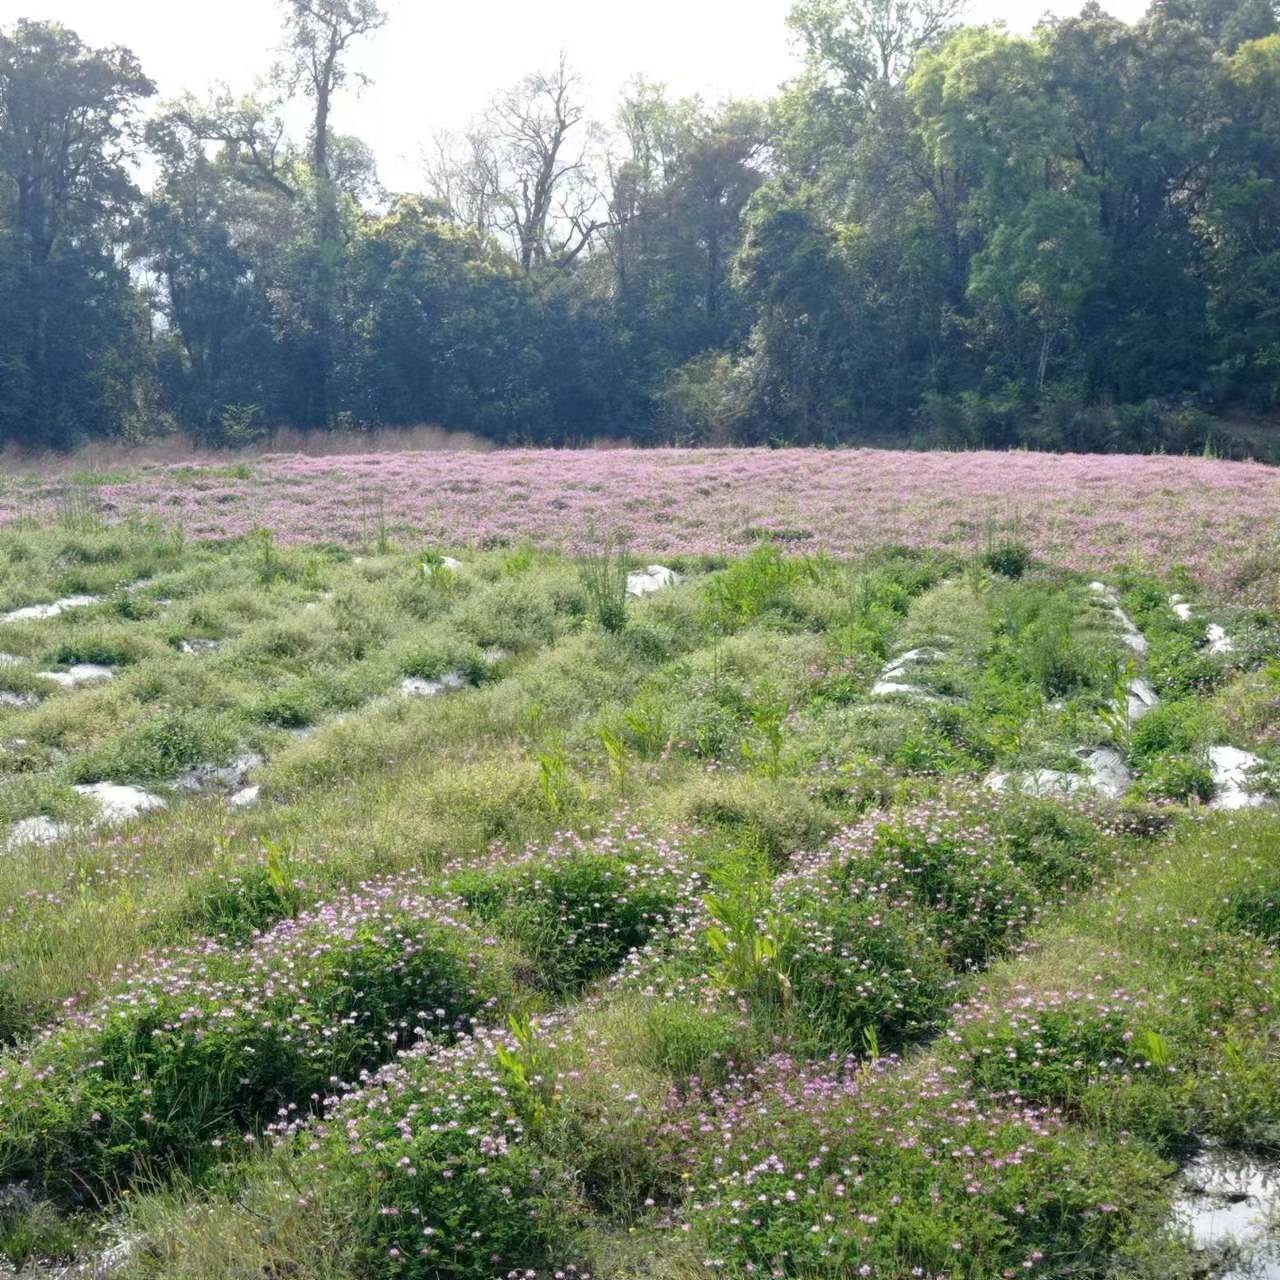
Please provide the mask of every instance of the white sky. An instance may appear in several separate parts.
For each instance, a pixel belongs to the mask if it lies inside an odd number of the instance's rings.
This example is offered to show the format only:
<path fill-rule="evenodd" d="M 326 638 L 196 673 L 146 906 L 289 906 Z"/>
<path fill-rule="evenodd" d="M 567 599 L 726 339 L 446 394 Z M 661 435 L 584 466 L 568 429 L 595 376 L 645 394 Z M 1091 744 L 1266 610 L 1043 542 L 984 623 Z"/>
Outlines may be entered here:
<path fill-rule="evenodd" d="M 386 27 L 360 48 L 352 64 L 372 77 L 372 86 L 340 103 L 333 123 L 339 131 L 358 135 L 374 148 L 383 182 L 394 191 L 419 187 L 419 148 L 436 130 L 461 126 L 498 89 L 552 60 L 562 46 L 585 80 L 594 116 L 607 119 L 619 87 L 636 72 L 666 83 L 678 94 L 765 96 L 796 69 L 784 21 L 792 0 L 600 0 L 584 4 L 539 3 L 535 0 L 488 0 L 471 4 L 437 0 L 383 0 L 391 18 Z M 237 91 L 248 89 L 272 61 L 281 36 L 276 0 L 0 0 L 0 26 L 22 17 L 60 20 L 92 44 L 123 43 L 136 53 L 164 99 L 188 88 L 200 94 L 212 81 L 225 80 Z M 1028 29 L 1045 10 L 1076 12 L 1080 0 L 970 0 L 970 20 L 1004 19 L 1014 29 Z M 1145 10 L 1145 0 L 1112 0 L 1105 7 L 1129 21 Z"/>

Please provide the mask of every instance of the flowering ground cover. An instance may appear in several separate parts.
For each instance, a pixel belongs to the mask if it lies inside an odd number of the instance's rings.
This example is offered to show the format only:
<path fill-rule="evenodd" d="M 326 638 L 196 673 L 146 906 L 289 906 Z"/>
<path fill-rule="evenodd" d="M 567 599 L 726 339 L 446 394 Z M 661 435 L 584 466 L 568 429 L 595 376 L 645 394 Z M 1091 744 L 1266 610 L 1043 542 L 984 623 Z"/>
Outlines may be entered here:
<path fill-rule="evenodd" d="M 1186 1278 L 1227 1273 L 1232 1246 L 1202 1239 L 1173 1211 L 1188 1192 L 1181 1169 L 1206 1153 L 1280 1151 L 1280 616 L 1264 589 L 1242 588 L 1212 544 L 1178 555 L 1111 555 L 1023 525 L 953 527 L 932 537 L 885 507 L 877 537 L 834 526 L 801 537 L 800 455 L 762 453 L 738 459 L 745 470 L 772 467 L 778 503 L 796 503 L 762 540 L 764 516 L 705 478 L 727 455 L 568 455 L 572 468 L 647 467 L 654 540 L 671 467 L 701 468 L 710 510 L 733 511 L 748 536 L 680 535 L 631 562 L 586 537 L 587 506 L 559 509 L 559 529 L 437 526 L 430 540 L 405 530 L 409 507 L 321 517 L 305 476 L 271 535 L 202 537 L 123 507 L 84 509 L 82 492 L 49 521 L 0 528 L 0 1275 L 119 1275 L 123 1280 Z M 681 548 L 682 579 L 641 598 L 626 595 L 627 572 L 664 545 Z M 293 462 L 216 478 L 263 512 Z M 448 518 L 469 521 L 493 495 L 479 487 Z M 847 479 L 872 454 L 823 455 Z M 1203 487 L 1253 475 L 1206 464 Z M 549 466 L 552 455 L 510 455 L 506 468 Z M 1246 534 L 1256 552 L 1275 531 L 1262 517 Z M 1148 460 L 1170 479 L 1202 464 Z"/>
<path fill-rule="evenodd" d="M 587 547 L 591 531 L 623 533 L 642 556 L 735 556 L 764 536 L 805 551 L 847 556 L 890 544 L 971 551 L 981 545 L 989 527 L 1015 521 L 1034 553 L 1063 567 L 1094 573 L 1136 562 L 1161 571 L 1184 564 L 1197 573 L 1224 572 L 1256 555 L 1275 552 L 1280 506 L 1280 473 L 1265 465 L 1180 457 L 966 452 L 663 449 L 596 451 L 513 450 L 494 453 L 384 453 L 335 457 L 269 456 L 238 464 L 150 465 L 136 471 L 84 477 L 79 485 L 18 474 L 0 481 L 0 526 L 72 508 L 113 521 L 155 516 L 199 539 L 241 536 L 266 526 L 284 543 L 361 543 L 381 523 L 449 546 L 487 546 L 530 539 L 538 546 L 575 552 Z"/>

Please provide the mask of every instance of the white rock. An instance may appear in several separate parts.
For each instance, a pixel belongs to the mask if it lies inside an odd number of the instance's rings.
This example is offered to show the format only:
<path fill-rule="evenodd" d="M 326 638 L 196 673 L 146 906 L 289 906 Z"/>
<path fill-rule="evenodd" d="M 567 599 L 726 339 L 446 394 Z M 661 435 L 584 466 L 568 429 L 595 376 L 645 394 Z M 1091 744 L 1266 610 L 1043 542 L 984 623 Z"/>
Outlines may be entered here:
<path fill-rule="evenodd" d="M 1131 784 L 1132 776 L 1119 754 L 1109 748 L 1078 748 L 1075 753 L 1085 764 L 1086 773 L 1079 773 L 1043 768 L 1021 775 L 993 772 L 985 779 L 986 788 L 996 792 L 1003 792 L 1012 784 L 1025 794 L 1040 797 L 1072 795 L 1090 790 L 1114 799 L 1120 797 Z"/>
<path fill-rule="evenodd" d="M 1267 803 L 1267 797 L 1250 790 L 1248 783 L 1249 771 L 1263 763 L 1257 755 L 1230 746 L 1215 746 L 1208 750 L 1207 755 L 1215 786 L 1215 794 L 1210 803 L 1210 808 L 1231 810 L 1261 806 Z"/>
<path fill-rule="evenodd" d="M 626 594 L 633 597 L 642 597 L 676 585 L 682 580 L 681 575 L 667 567 L 659 565 L 649 565 L 644 570 L 631 572 L 627 575 Z"/>
<path fill-rule="evenodd" d="M 187 655 L 198 655 L 215 651 L 219 648 L 222 642 L 214 639 L 200 638 L 194 638 L 189 640 L 184 640 L 179 644 L 180 652 Z"/>
<path fill-rule="evenodd" d="M 1179 593 L 1169 596 L 1169 603 L 1173 612 L 1178 619 L 1184 621 L 1190 621 L 1193 615 L 1192 606 Z"/>
<path fill-rule="evenodd" d="M 1108 609 L 1122 630 L 1121 640 L 1138 655 L 1145 655 L 1149 649 L 1148 641 L 1125 612 L 1120 608 L 1118 596 L 1111 588 L 1100 582 L 1094 581 L 1089 584 L 1089 588 Z"/>
<path fill-rule="evenodd" d="M 252 805 L 258 800 L 260 793 L 260 785 L 252 785 L 243 788 L 230 797 L 227 802 L 229 807 L 236 808 L 244 808 Z"/>
<path fill-rule="evenodd" d="M 897 695 L 921 695 L 925 692 L 913 685 L 893 680 L 878 679 L 871 689 L 871 696 L 882 697 Z"/>
<path fill-rule="evenodd" d="M 99 806 L 101 820 L 110 823 L 126 821 L 145 812 L 166 807 L 163 799 L 138 787 L 107 782 L 101 782 L 93 784 L 74 786 L 76 793 L 92 798 Z"/>
<path fill-rule="evenodd" d="M 0 618 L 0 622 L 8 623 L 35 620 L 46 620 L 57 616 L 70 609 L 90 606 L 101 602 L 101 597 L 89 595 L 72 595 L 47 604 L 29 606 L 12 611 Z"/>
<path fill-rule="evenodd" d="M 0 689 L 0 706 L 8 706 L 16 708 L 25 708 L 36 704 L 37 698 L 31 694 L 22 694 Z"/>
<path fill-rule="evenodd" d="M 1233 652 L 1235 647 L 1234 642 L 1231 638 L 1219 624 L 1212 623 L 1206 629 L 1205 638 L 1208 643 L 1208 651 L 1215 655 L 1225 655 Z"/>
<path fill-rule="evenodd" d="M 19 666 L 28 661 L 26 658 L 4 652 L 0 652 L 0 668 Z"/>
<path fill-rule="evenodd" d="M 435 564 L 424 561 L 422 567 L 425 576 L 429 576 L 438 569 L 443 569 L 455 574 L 461 572 L 464 566 L 462 562 L 451 556 L 443 555 Z"/>
<path fill-rule="evenodd" d="M 1132 721 L 1136 721 L 1153 709 L 1161 701 L 1149 682 L 1139 677 L 1131 680 L 1128 686 L 1127 709 L 1128 718 Z"/>
<path fill-rule="evenodd" d="M 228 792 L 238 791 L 245 787 L 248 774 L 263 763 L 262 757 L 256 753 L 246 751 L 227 765 L 199 764 L 189 769 L 176 780 L 175 785 L 180 791 L 199 792 L 213 790 Z"/>
<path fill-rule="evenodd" d="M 946 656 L 943 651 L 932 648 L 916 648 L 908 651 L 893 659 L 884 669 L 881 674 L 881 679 L 890 679 L 903 672 L 909 667 L 931 664 L 940 661 Z"/>
<path fill-rule="evenodd" d="M 76 688 L 83 684 L 112 679 L 114 675 L 113 668 L 91 662 L 71 665 L 66 671 L 60 672 L 43 671 L 36 673 L 39 677 L 52 681 L 64 688 Z"/>
<path fill-rule="evenodd" d="M 1085 763 L 1094 789 L 1112 798 L 1120 797 L 1131 786 L 1133 775 L 1118 752 L 1109 748 L 1078 748 L 1075 753 Z"/>
<path fill-rule="evenodd" d="M 414 677 L 407 677 L 401 682 L 400 693 L 402 697 L 434 697 L 446 691 L 464 687 L 467 682 L 464 673 L 455 671 L 446 673 L 437 679 L 431 680 Z"/>
<path fill-rule="evenodd" d="M 45 845 L 55 843 L 74 832 L 74 827 L 70 824 L 58 822 L 46 816 L 40 815 L 21 819 L 11 826 L 6 840 L 5 849 L 11 850 L 25 844 Z"/>

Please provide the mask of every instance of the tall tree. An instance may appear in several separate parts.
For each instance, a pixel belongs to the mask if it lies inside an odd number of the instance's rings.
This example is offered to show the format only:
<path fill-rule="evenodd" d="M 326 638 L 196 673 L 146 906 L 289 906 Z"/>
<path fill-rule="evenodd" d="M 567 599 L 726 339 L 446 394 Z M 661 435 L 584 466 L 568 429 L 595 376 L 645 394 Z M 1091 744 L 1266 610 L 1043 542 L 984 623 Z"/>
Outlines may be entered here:
<path fill-rule="evenodd" d="M 309 318 L 315 348 L 312 373 L 313 399 L 309 416 L 316 424 L 327 424 L 333 412 L 329 387 L 332 369 L 337 286 L 342 248 L 340 241 L 339 188 L 333 171 L 331 117 L 335 95 L 351 78 L 365 79 L 350 70 L 347 59 L 354 42 L 378 30 L 387 19 L 377 0 L 282 0 L 288 48 L 291 54 L 293 75 L 313 104 L 309 151 L 316 220 L 316 252 L 313 294 Z"/>
<path fill-rule="evenodd" d="M 9 386 L 3 413 L 25 417 L 41 439 L 62 443 L 87 430 L 119 430 L 128 408 L 120 360 L 109 354 L 127 342 L 133 321 L 127 279 L 118 257 L 122 223 L 137 195 L 128 168 L 138 140 L 137 104 L 155 91 L 133 54 L 122 48 L 91 49 L 64 26 L 20 20 L 11 33 L 0 32 L 0 205 L 12 230 L 6 239 L 7 277 L 15 291 L 5 300 Z"/>

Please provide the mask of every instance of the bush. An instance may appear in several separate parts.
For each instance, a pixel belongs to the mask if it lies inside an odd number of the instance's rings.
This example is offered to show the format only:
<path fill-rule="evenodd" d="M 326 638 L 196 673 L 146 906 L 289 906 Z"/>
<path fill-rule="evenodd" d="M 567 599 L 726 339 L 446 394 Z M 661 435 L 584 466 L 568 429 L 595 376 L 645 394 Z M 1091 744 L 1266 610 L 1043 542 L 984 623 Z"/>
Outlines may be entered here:
<path fill-rule="evenodd" d="M 27 1180 L 44 1195 L 63 1203 L 105 1199 L 144 1173 L 161 1174 L 173 1165 L 197 1176 L 217 1159 L 223 1143 L 235 1150 L 271 1120 L 310 1111 L 339 1083 L 423 1037 L 450 1037 L 511 995 L 504 956 L 472 933 L 446 903 L 425 897 L 416 882 L 387 880 L 278 925 L 241 953 L 210 943 L 150 957 L 141 970 L 105 999 L 45 1033 L 27 1052 L 0 1061 L 0 1182 Z"/>
<path fill-rule="evenodd" d="M 577 989 L 594 979 L 614 971 L 631 951 L 642 946 L 667 925 L 676 901 L 676 881 L 660 868 L 584 851 L 562 858 L 531 863 L 512 870 L 474 871 L 453 876 L 449 886 L 473 912 L 517 943 L 530 962 L 537 985 L 559 994 Z"/>

